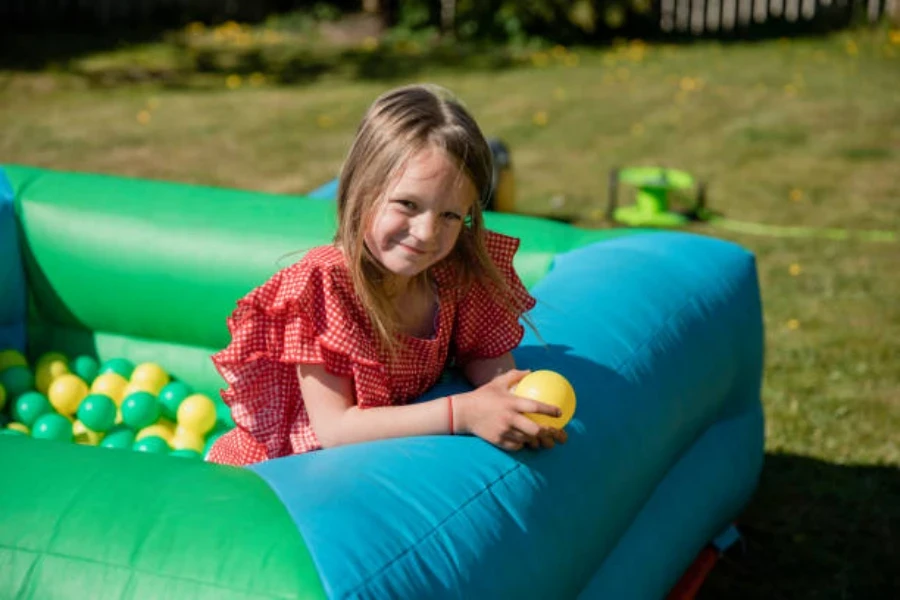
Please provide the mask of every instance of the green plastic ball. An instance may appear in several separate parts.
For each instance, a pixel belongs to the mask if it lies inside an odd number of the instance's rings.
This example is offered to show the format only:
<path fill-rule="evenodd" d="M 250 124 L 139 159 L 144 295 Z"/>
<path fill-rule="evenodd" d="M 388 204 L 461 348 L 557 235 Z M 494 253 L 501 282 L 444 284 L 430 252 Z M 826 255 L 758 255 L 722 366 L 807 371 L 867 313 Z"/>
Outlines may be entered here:
<path fill-rule="evenodd" d="M 52 407 L 47 397 L 39 392 L 35 391 L 29 391 L 21 395 L 16 401 L 13 407 L 13 415 L 16 421 L 23 423 L 30 428 L 33 427 L 38 418 L 45 414 L 54 412 Z"/>
<path fill-rule="evenodd" d="M 38 439 L 72 442 L 73 438 L 72 423 L 63 416 L 56 413 L 49 413 L 41 416 L 36 420 L 32 429 L 32 437 Z"/>
<path fill-rule="evenodd" d="M 8 401 L 13 401 L 24 393 L 35 389 L 35 381 L 34 376 L 27 366 L 14 365 L 0 372 L 0 383 L 5 388 Z"/>
<path fill-rule="evenodd" d="M 160 437 L 156 436 L 148 436 L 134 443 L 133 448 L 135 451 L 153 453 L 169 453 L 170 448 L 166 441 Z"/>
<path fill-rule="evenodd" d="M 187 449 L 181 449 L 170 452 L 170 456 L 186 458 L 201 459 L 201 454 L 193 450 Z"/>
<path fill-rule="evenodd" d="M 135 439 L 135 432 L 126 426 L 120 424 L 112 428 L 104 437 L 100 445 L 101 447 L 117 449 L 129 449 L 133 446 Z"/>
<path fill-rule="evenodd" d="M 69 366 L 70 370 L 90 385 L 99 373 L 99 364 L 93 357 L 85 355 L 81 355 L 72 360 Z"/>
<path fill-rule="evenodd" d="M 100 368 L 98 374 L 101 374 L 109 372 L 115 372 L 127 380 L 129 380 L 134 369 L 134 364 L 129 360 L 122 358 L 111 358 L 103 363 Z"/>
<path fill-rule="evenodd" d="M 184 383 L 179 381 L 175 381 L 169 383 L 163 387 L 159 394 L 158 398 L 161 405 L 162 416 L 173 421 L 177 419 L 177 410 L 183 400 L 188 396 L 192 394 L 191 388 Z"/>
<path fill-rule="evenodd" d="M 117 408 L 113 400 L 106 395 L 98 394 L 90 394 L 80 404 L 76 414 L 78 419 L 89 429 L 96 432 L 105 432 L 111 428 L 115 423 Z"/>
<path fill-rule="evenodd" d="M 159 419 L 160 413 L 160 406 L 155 396 L 147 392 L 141 391 L 137 391 L 127 396 L 124 400 L 121 407 L 122 417 L 123 422 L 133 429 L 138 430 L 148 426 L 154 423 Z"/>

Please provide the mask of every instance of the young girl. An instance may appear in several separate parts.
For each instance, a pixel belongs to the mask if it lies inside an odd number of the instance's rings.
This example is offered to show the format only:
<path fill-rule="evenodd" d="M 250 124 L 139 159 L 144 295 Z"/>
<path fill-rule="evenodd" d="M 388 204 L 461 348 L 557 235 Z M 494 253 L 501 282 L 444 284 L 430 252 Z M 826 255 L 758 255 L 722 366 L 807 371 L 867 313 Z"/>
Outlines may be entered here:
<path fill-rule="evenodd" d="M 228 322 L 233 342 L 212 359 L 230 388 L 221 392 L 238 427 L 216 441 L 207 460 L 241 466 L 290 454 L 383 438 L 438 434 L 474 434 L 508 451 L 565 442 L 565 432 L 540 428 L 523 413 L 559 414 L 557 408 L 513 395 L 510 390 L 527 372 L 516 370 L 511 352 L 524 335 L 518 318 L 535 304 L 512 268 L 518 240 L 484 230 L 481 206 L 491 185 L 492 161 L 489 147 L 471 115 L 439 87 L 408 86 L 378 97 L 365 115 L 341 173 L 337 206 L 339 222 L 334 244 L 316 248 L 243 298 Z M 467 393 L 406 405 L 437 382 L 448 361 L 460 366 L 475 389 Z"/>

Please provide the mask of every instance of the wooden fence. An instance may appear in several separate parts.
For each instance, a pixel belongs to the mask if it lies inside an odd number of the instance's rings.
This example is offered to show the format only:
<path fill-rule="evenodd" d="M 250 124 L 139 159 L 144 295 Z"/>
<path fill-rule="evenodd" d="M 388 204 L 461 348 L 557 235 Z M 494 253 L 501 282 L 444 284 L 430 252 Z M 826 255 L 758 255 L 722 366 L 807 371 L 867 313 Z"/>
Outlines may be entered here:
<path fill-rule="evenodd" d="M 659 26 L 663 32 L 689 33 L 694 35 L 750 29 L 755 26 L 763 26 L 774 21 L 790 24 L 795 23 L 810 23 L 824 19 L 847 19 L 852 16 L 864 14 L 867 21 L 874 23 L 886 15 L 897 15 L 900 4 L 900 0 L 658 0 Z"/>

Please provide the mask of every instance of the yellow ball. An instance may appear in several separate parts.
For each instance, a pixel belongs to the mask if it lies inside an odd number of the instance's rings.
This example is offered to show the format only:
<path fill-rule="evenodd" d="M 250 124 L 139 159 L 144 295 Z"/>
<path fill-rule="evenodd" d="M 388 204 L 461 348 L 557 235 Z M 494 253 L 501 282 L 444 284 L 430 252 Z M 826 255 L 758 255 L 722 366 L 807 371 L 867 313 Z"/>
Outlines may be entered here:
<path fill-rule="evenodd" d="M 104 434 L 89 429 L 79 420 L 75 420 L 72 427 L 74 440 L 76 444 L 96 446 L 102 441 Z"/>
<path fill-rule="evenodd" d="M 117 406 L 120 406 L 125 396 L 124 392 L 129 382 L 119 374 L 112 372 L 107 372 L 96 377 L 93 382 L 90 389 L 91 393 L 102 394 L 107 396 L 112 399 Z"/>
<path fill-rule="evenodd" d="M 0 411 L 2 411 L 5 405 L 6 401 L 7 395 L 5 387 L 1 384 L 0 385 Z"/>
<path fill-rule="evenodd" d="M 8 349 L 0 351 L 0 372 L 12 366 L 28 366 L 27 361 L 21 352 L 11 349 Z"/>
<path fill-rule="evenodd" d="M 175 434 L 174 430 L 171 427 L 161 423 L 155 423 L 157 424 L 150 425 L 139 430 L 134 441 L 138 441 L 146 437 L 155 436 L 162 438 L 172 447 L 172 441 Z"/>
<path fill-rule="evenodd" d="M 52 406 L 62 415 L 71 415 L 76 412 L 81 402 L 88 394 L 88 386 L 82 379 L 73 374 L 63 374 L 52 382 L 49 387 L 47 393 L 48 398 Z"/>
<path fill-rule="evenodd" d="M 64 363 L 64 364 L 68 365 L 68 358 L 64 354 L 57 352 L 47 352 L 39 357 L 35 365 L 35 369 L 36 369 L 45 364 L 51 362 L 59 361 Z"/>
<path fill-rule="evenodd" d="M 552 417 L 542 414 L 526 413 L 529 418 L 540 425 L 560 429 L 566 426 L 574 414 L 576 406 L 576 398 L 574 390 L 568 380 L 558 373 L 547 370 L 539 370 L 531 373 L 526 376 L 518 383 L 513 392 L 516 395 L 536 400 L 540 402 L 560 408 L 562 412 L 561 417 Z"/>
<path fill-rule="evenodd" d="M 46 395 L 52 382 L 60 376 L 70 372 L 67 363 L 62 360 L 57 359 L 53 359 L 38 364 L 35 373 L 35 386 L 38 391 Z"/>
<path fill-rule="evenodd" d="M 180 426 L 176 428 L 173 439 L 171 440 L 170 444 L 174 450 L 181 450 L 186 449 L 193 450 L 202 454 L 205 446 L 205 441 L 203 436 L 192 430 Z"/>
<path fill-rule="evenodd" d="M 30 430 L 25 424 L 17 422 L 10 422 L 7 426 L 7 428 L 13 430 L 18 431 L 26 435 L 30 435 Z"/>
<path fill-rule="evenodd" d="M 216 410 L 214 402 L 206 395 L 197 393 L 189 396 L 182 401 L 177 410 L 177 421 L 180 426 L 186 429 L 189 429 L 200 435 L 204 435 L 210 431 L 215 425 L 216 419 Z"/>
<path fill-rule="evenodd" d="M 159 364 L 147 362 L 137 365 L 132 373 L 130 380 L 132 385 L 140 386 L 141 390 L 157 395 L 164 386 L 169 383 L 170 378 L 166 371 Z"/>

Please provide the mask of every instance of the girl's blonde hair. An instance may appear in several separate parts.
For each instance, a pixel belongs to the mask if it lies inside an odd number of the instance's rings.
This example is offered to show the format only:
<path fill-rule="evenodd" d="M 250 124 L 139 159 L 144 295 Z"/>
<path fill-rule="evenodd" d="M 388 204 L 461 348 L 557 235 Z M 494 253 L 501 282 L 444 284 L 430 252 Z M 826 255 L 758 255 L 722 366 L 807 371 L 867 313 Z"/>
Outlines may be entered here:
<path fill-rule="evenodd" d="M 441 262 L 449 262 L 464 289 L 476 282 L 481 283 L 511 310 L 521 312 L 525 308 L 518 306 L 506 280 L 494 264 L 485 248 L 482 206 L 490 192 L 492 176 L 492 153 L 480 129 L 466 109 L 443 88 L 429 85 L 413 85 L 392 90 L 377 98 L 364 116 L 341 172 L 338 191 L 338 227 L 334 242 L 344 252 L 355 290 L 371 322 L 381 349 L 393 356 L 398 348 L 399 318 L 384 287 L 386 271 L 367 249 L 364 239 L 377 211 L 386 199 L 387 188 L 414 155 L 429 147 L 439 148 L 458 164 L 461 174 L 470 179 L 480 197 L 472 205 L 453 251 Z"/>

